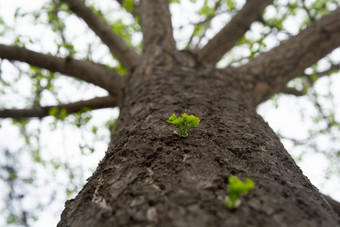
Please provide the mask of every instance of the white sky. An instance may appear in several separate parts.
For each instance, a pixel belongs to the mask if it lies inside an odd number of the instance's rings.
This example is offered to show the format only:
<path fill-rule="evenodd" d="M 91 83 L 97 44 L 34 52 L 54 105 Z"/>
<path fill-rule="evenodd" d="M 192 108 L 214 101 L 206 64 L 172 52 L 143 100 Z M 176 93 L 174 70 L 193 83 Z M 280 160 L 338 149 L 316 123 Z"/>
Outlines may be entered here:
<path fill-rule="evenodd" d="M 58 130 L 51 132 L 51 125 L 54 120 L 48 117 L 40 123 L 36 120 L 34 124 L 41 127 L 43 154 L 44 156 L 56 157 L 60 156 L 60 159 L 72 160 L 75 166 L 79 165 L 96 167 L 98 161 L 102 158 L 107 147 L 107 141 L 99 141 L 93 142 L 96 146 L 97 153 L 93 155 L 81 156 L 77 155 L 79 149 L 78 144 L 89 140 L 91 141 L 95 139 L 88 134 L 79 132 L 72 126 L 59 126 Z M 301 98 L 297 100 L 290 97 L 286 97 L 279 100 L 280 104 L 278 109 L 274 108 L 271 102 L 266 103 L 262 105 L 259 111 L 269 123 L 274 130 L 278 130 L 285 135 L 297 138 L 305 138 L 308 128 L 312 127 L 313 122 L 306 120 L 302 120 L 300 111 L 296 107 L 303 107 L 307 112 L 312 110 L 310 104 Z M 303 171 L 309 178 L 322 192 L 330 195 L 340 201 L 340 183 L 339 178 L 335 177 L 325 181 L 324 176 L 324 170 L 328 167 L 328 162 L 323 155 L 307 155 L 300 164 Z M 45 0 L 35 0 L 33 5 L 32 1 L 20 0 L 0 0 L 0 16 L 10 25 L 12 24 L 11 19 L 15 9 L 19 6 L 26 11 L 38 9 Z M 8 148 L 12 150 L 16 150 L 26 145 L 23 142 L 19 137 L 20 135 L 18 129 L 12 126 L 8 119 L 2 123 L 0 130 L 0 148 Z M 67 100 L 71 97 L 72 100 L 86 99 L 95 96 L 101 96 L 106 94 L 103 90 L 95 88 L 94 86 L 79 89 L 79 92 L 75 93 L 73 89 L 66 89 L 75 82 L 71 80 L 62 80 L 59 85 L 61 87 L 64 94 L 61 98 Z M 39 26 L 33 31 L 31 26 L 24 23 L 16 27 L 17 31 L 34 37 L 43 42 L 44 52 L 47 47 L 52 51 L 54 47 L 53 34 L 43 26 Z M 46 226 L 46 224 L 57 223 L 59 217 L 54 215 L 63 209 L 65 197 L 59 196 L 56 200 L 61 203 L 50 205 L 50 210 L 46 210 L 43 215 L 39 215 L 40 220 L 33 225 L 37 226 Z M 84 30 L 83 23 L 79 22 L 75 17 L 70 22 L 70 31 L 74 31 L 75 37 L 71 37 L 76 39 L 77 47 L 85 46 L 88 41 L 96 37 L 92 34 L 82 38 L 76 37 L 76 34 L 81 34 Z M 184 21 L 196 17 L 195 14 L 188 11 L 188 7 L 182 7 L 173 6 L 172 11 L 177 12 L 173 19 L 174 27 L 180 27 Z M 112 112 L 112 110 L 96 111 L 89 127 L 103 124 L 104 119 L 113 118 L 117 117 L 118 111 Z M 332 77 L 332 87 L 336 102 L 340 101 L 340 95 L 337 89 L 340 85 L 339 75 Z M 56 185 L 51 185 L 52 188 L 38 188 L 36 192 L 36 196 L 42 196 L 46 191 L 58 188 L 58 183 L 65 175 L 56 176 Z M 7 64 L 3 63 L 2 68 L 4 78 L 15 76 L 16 71 Z M 24 106 L 25 102 L 17 96 L 8 96 L 5 99 L 14 106 Z M 31 91 L 27 87 L 28 79 L 20 81 L 19 87 L 25 95 L 29 95 Z M 188 37 L 191 33 L 191 29 L 174 32 L 177 40 L 181 40 L 183 36 Z M 97 50 L 98 54 L 98 59 L 108 51 L 101 47 Z M 0 37 L 0 43 L 10 43 L 12 38 L 4 37 Z M 287 141 L 284 146 L 289 150 L 296 149 Z M 105 0 L 100 3 L 106 5 L 112 5 L 113 0 Z M 328 88 L 321 80 L 319 87 L 320 90 Z M 46 102 L 55 102 L 54 98 L 47 95 Z M 107 137 L 108 132 L 102 129 L 99 134 Z M 112 64 L 111 59 L 102 59 L 104 63 L 108 63 Z M 32 48 L 42 49 L 40 45 L 32 44 Z M 90 171 L 86 171 L 83 178 L 87 178 L 90 174 Z M 3 217 L 0 216 L 0 225 L 4 225 Z M 215 30 L 223 24 L 215 24 Z M 28 160 L 27 163 L 22 163 L 23 166 L 31 164 Z M 337 111 L 337 117 L 340 121 L 339 111 Z M 340 103 L 336 103 L 336 108 L 339 108 Z M 37 174 L 45 173 L 44 169 L 40 169 L 42 173 Z M 63 190 L 62 182 L 59 187 Z M 2 205 L 0 200 L 0 210 Z M 183 45 L 179 42 L 179 46 Z"/>

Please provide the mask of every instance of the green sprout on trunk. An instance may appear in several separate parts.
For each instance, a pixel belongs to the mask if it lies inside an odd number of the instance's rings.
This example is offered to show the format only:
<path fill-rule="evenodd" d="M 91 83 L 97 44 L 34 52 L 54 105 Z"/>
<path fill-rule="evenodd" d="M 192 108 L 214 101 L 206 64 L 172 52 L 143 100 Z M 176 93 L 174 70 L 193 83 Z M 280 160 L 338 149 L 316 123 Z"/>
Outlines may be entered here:
<path fill-rule="evenodd" d="M 180 137 L 187 137 L 188 135 L 188 133 L 191 127 L 194 127 L 198 125 L 200 121 L 199 118 L 196 117 L 192 115 L 187 115 L 186 113 L 182 114 L 182 117 L 177 118 L 175 114 L 175 112 L 169 119 L 167 122 L 173 124 L 178 125 L 179 129 L 179 132 L 175 131 L 173 132 Z"/>
<path fill-rule="evenodd" d="M 232 210 L 236 209 L 236 208 L 240 207 L 241 203 L 239 196 L 242 194 L 247 194 L 249 190 L 254 188 L 255 186 L 254 182 L 250 179 L 248 178 L 243 182 L 235 176 L 232 176 L 228 178 L 229 183 L 228 188 L 229 196 L 225 196 L 225 204 L 227 209 Z"/>

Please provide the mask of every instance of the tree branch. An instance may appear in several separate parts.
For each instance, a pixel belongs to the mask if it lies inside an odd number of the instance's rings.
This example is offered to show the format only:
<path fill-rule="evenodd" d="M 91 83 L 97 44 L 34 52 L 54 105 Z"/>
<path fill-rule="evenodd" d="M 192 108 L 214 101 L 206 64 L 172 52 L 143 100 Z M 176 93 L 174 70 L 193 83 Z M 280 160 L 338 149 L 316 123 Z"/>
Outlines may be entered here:
<path fill-rule="evenodd" d="M 324 57 L 336 48 L 340 46 L 340 8 L 339 8 L 319 20 L 314 22 L 303 31 L 284 42 L 279 46 L 267 52 L 260 55 L 239 68 L 241 78 L 245 78 L 253 84 L 248 84 L 249 96 L 256 105 L 266 100 L 286 86 L 287 82 L 296 77 L 302 75 L 306 68 L 314 64 L 319 60 Z"/>
<path fill-rule="evenodd" d="M 197 23 L 193 24 L 194 27 L 201 26 L 205 27 L 204 28 L 203 32 L 198 37 L 198 42 L 196 43 L 194 48 L 190 48 L 192 42 L 194 37 L 195 37 L 195 32 L 194 30 L 190 37 L 187 46 L 192 50 L 198 50 L 199 48 L 199 44 L 201 43 L 202 39 L 205 35 L 207 30 L 210 26 L 211 21 L 219 14 L 215 13 L 208 16 L 203 20 Z M 215 2 L 214 8 L 214 12 L 217 12 L 221 5 L 221 0 L 219 0 Z"/>
<path fill-rule="evenodd" d="M 136 4 L 136 2 L 134 2 L 134 6 L 132 12 L 129 12 L 133 15 L 132 16 L 136 18 L 136 17 L 140 17 L 139 14 L 139 5 Z M 117 1 L 123 8 L 123 4 L 125 0 L 114 0 Z"/>
<path fill-rule="evenodd" d="M 168 0 L 142 0 L 140 8 L 142 31 L 143 29 L 143 55 L 153 55 L 153 61 L 163 62 L 159 64 L 170 64 L 171 59 L 175 54 L 176 48 L 176 44 L 174 39 L 173 34 L 170 11 L 169 10 L 169 4 Z"/>
<path fill-rule="evenodd" d="M 322 77 L 327 76 L 334 72 L 335 71 L 339 71 L 340 69 L 340 63 L 338 64 L 331 64 L 331 66 L 326 70 L 320 72 L 316 72 L 311 74 L 304 74 L 304 77 L 305 75 L 308 79 L 311 75 L 316 75 L 318 79 Z"/>
<path fill-rule="evenodd" d="M 284 87 L 284 88 L 280 90 L 280 93 L 292 95 L 299 97 L 303 96 L 306 94 L 302 91 L 300 91 L 294 88 L 288 87 Z"/>
<path fill-rule="evenodd" d="M 118 93 L 121 80 L 121 78 L 118 74 L 99 65 L 90 63 L 83 61 L 66 58 L 61 58 L 53 56 L 32 51 L 22 47 L 10 46 L 0 44 L 0 58 L 11 60 L 24 62 L 35 66 L 47 69 L 51 71 L 57 72 L 74 77 L 93 84 L 103 88 L 107 90 L 110 94 L 115 95 Z"/>
<path fill-rule="evenodd" d="M 89 100 L 74 102 L 75 103 L 64 104 L 52 106 L 36 107 L 29 109 L 6 109 L 0 110 L 0 118 L 11 118 L 15 119 L 32 118 L 34 117 L 41 118 L 48 116 L 52 108 L 57 108 L 58 110 L 65 109 L 67 114 L 72 114 L 84 110 L 84 108 L 88 108 L 92 110 L 104 108 L 116 107 L 118 104 L 117 99 L 111 96 L 107 96 L 105 97 L 97 97 Z"/>
<path fill-rule="evenodd" d="M 225 27 L 213 38 L 201 49 L 197 53 L 201 60 L 211 64 L 215 64 L 222 58 L 225 53 L 229 51 L 242 36 L 249 30 L 250 26 L 255 20 L 259 19 L 265 7 L 272 3 L 273 0 L 248 0 L 241 10 L 237 13 Z"/>
<path fill-rule="evenodd" d="M 94 14 L 95 13 L 80 0 L 61 0 L 68 4 L 70 8 L 78 17 L 82 18 L 85 22 L 100 38 L 108 47 L 113 55 L 115 55 L 119 61 L 126 69 L 130 71 L 135 65 L 136 67 L 139 57 L 136 51 L 131 48 L 127 45 L 123 39 L 113 32 L 109 25 L 106 24 L 101 18 Z"/>
<path fill-rule="evenodd" d="M 315 81 L 310 78 L 311 76 L 312 75 L 318 76 L 317 77 L 317 79 L 319 79 L 332 73 L 332 72 L 340 70 L 340 64 L 332 64 L 328 69 L 320 72 L 311 73 L 313 74 L 309 75 L 310 74 L 306 74 L 302 75 L 305 76 L 307 80 L 309 85 L 307 86 L 313 86 L 313 85 L 316 80 Z M 304 92 L 291 87 L 282 87 L 280 91 L 277 91 L 280 93 L 292 95 L 299 97 L 306 95 Z M 322 111 L 322 109 L 320 106 L 320 111 Z"/>

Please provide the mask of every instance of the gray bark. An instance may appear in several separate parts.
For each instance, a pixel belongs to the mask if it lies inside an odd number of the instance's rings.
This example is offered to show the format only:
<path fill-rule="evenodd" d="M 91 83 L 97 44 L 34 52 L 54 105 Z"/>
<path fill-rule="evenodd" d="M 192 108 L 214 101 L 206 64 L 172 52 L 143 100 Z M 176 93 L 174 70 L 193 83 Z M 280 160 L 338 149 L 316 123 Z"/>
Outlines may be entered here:
<path fill-rule="evenodd" d="M 179 66 L 169 69 L 157 66 L 145 77 L 134 74 L 126 81 L 118 126 L 106 155 L 84 188 L 75 199 L 67 202 L 59 226 L 218 226 L 340 226 L 340 220 L 318 191 L 302 173 L 280 142 L 276 135 L 256 112 L 254 107 L 232 75 L 225 74 L 213 68 L 198 65 L 194 68 Z M 227 178 L 234 175 L 242 179 L 249 177 L 255 181 L 256 188 L 242 198 L 243 205 L 233 213 L 224 207 L 224 198 L 227 194 Z M 187 138 L 180 138 L 173 134 L 174 127 L 166 122 L 171 113 L 180 114 L 184 112 L 195 115 L 201 119 L 199 126 L 192 129 Z"/>

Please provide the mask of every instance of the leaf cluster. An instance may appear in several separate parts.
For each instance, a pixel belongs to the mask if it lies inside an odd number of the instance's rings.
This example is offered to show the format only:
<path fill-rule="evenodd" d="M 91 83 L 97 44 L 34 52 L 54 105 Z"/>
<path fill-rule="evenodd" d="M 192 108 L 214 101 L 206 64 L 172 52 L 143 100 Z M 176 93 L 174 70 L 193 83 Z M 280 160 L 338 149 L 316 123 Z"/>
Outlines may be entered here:
<path fill-rule="evenodd" d="M 182 114 L 182 117 L 176 117 L 175 113 L 173 113 L 173 115 L 169 118 L 167 122 L 173 124 L 178 125 L 179 129 L 179 132 L 175 131 L 173 132 L 180 137 L 187 137 L 188 135 L 188 133 L 191 127 L 194 127 L 198 125 L 200 121 L 199 118 L 196 117 L 192 115 L 187 115 L 186 113 Z"/>

